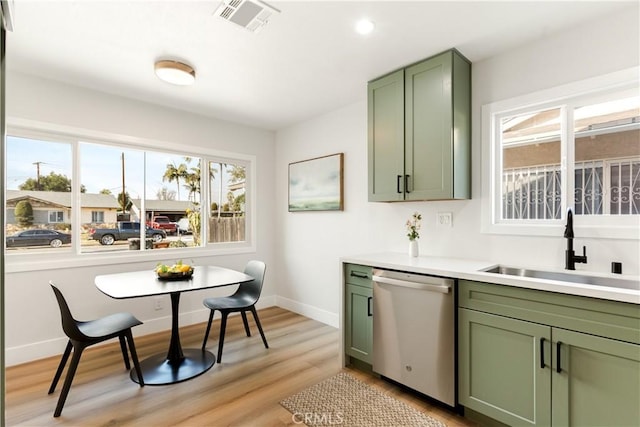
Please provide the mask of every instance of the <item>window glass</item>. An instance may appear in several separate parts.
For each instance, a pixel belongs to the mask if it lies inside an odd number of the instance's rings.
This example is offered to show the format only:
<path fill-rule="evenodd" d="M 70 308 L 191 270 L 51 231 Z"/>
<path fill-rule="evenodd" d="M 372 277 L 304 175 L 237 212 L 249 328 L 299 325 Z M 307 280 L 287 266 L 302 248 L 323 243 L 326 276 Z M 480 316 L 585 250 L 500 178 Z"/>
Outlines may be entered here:
<path fill-rule="evenodd" d="M 62 211 L 49 211 L 49 223 L 60 223 L 64 222 L 64 212 Z"/>
<path fill-rule="evenodd" d="M 519 219 L 536 220 L 561 218 L 561 192 L 562 187 L 560 166 L 561 156 L 561 146 L 560 107 L 505 117 L 500 120 L 502 164 L 501 183 L 501 219 Z"/>
<path fill-rule="evenodd" d="M 248 161 L 233 159 L 218 159 L 213 156 L 196 157 L 187 153 L 157 151 L 131 145 L 96 141 L 81 141 L 71 135 L 57 138 L 38 131 L 42 138 L 26 138 L 27 131 L 18 130 L 18 136 L 8 135 L 6 147 L 6 243 L 7 251 L 27 253 L 26 248 L 60 252 L 60 247 L 66 247 L 68 252 L 97 254 L 115 252 L 158 250 L 187 250 L 232 242 L 247 242 L 245 223 Z M 203 182 L 201 174 L 202 164 L 211 178 Z M 76 230 L 77 245 L 71 245 L 72 225 Z M 79 171 L 77 183 L 70 179 L 73 170 Z"/>
<path fill-rule="evenodd" d="M 574 108 L 575 160 L 575 213 L 585 215 L 636 215 L 640 213 L 640 129 L 640 96 L 622 98 L 600 103 L 587 103 Z"/>
<path fill-rule="evenodd" d="M 201 246 L 200 228 L 194 231 L 189 227 L 180 227 L 179 224 L 188 224 L 201 216 L 201 187 L 200 158 L 171 153 L 155 152 L 146 152 L 146 195 L 145 208 L 147 225 L 156 229 L 164 230 L 167 234 L 165 242 L 169 242 L 167 248 L 187 248 Z"/>
<path fill-rule="evenodd" d="M 102 211 L 92 211 L 91 214 L 91 222 L 94 223 L 103 223 L 105 215 L 103 214 L 106 212 Z"/>
<path fill-rule="evenodd" d="M 210 161 L 209 165 L 210 191 L 210 213 L 208 242 L 213 243 L 245 241 L 246 225 L 246 193 L 247 165 L 237 162 Z"/>
<path fill-rule="evenodd" d="M 140 239 L 140 231 L 127 230 L 122 226 L 128 222 L 139 222 L 139 208 L 134 204 L 144 192 L 144 152 L 127 148 L 82 142 L 80 146 L 80 180 L 86 191 L 81 197 L 81 250 L 88 253 L 99 252 L 124 251 L 140 247 L 130 245 L 129 239 Z"/>
<path fill-rule="evenodd" d="M 11 136 L 6 137 L 6 184 L 5 229 L 7 250 L 12 252 L 36 249 L 59 252 L 61 247 L 69 247 L 71 242 L 72 199 L 71 195 L 72 183 L 72 153 L 71 144 L 60 141 Z M 47 230 L 55 230 L 55 233 L 37 235 L 34 230 Z"/>

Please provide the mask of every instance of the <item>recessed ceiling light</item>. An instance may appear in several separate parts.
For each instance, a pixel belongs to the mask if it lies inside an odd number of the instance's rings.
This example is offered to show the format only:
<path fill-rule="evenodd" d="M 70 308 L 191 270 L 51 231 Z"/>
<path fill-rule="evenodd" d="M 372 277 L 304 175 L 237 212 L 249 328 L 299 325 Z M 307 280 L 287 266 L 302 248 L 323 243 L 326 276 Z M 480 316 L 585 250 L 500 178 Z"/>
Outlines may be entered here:
<path fill-rule="evenodd" d="M 374 30 L 375 26 L 375 24 L 371 21 L 367 19 L 361 19 L 356 23 L 355 27 L 355 31 L 360 34 L 365 35 L 369 34 Z"/>
<path fill-rule="evenodd" d="M 184 86 L 193 84 L 195 80 L 195 70 L 190 66 L 182 62 L 170 60 L 160 60 L 155 63 L 155 72 L 159 79 L 171 84 Z"/>

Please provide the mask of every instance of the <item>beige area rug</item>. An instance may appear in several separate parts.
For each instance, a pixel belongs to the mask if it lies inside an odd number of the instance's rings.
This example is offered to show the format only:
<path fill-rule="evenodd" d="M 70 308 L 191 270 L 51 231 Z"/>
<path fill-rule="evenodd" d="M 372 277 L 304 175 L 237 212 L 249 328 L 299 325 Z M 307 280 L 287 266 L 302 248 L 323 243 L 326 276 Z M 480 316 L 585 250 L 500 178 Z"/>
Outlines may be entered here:
<path fill-rule="evenodd" d="M 295 424 L 305 424 L 309 426 L 343 426 L 366 427 L 370 426 L 381 427 L 447 427 L 445 424 L 370 386 L 343 372 L 304 390 L 280 402 L 282 406 L 292 413 L 292 419 Z"/>

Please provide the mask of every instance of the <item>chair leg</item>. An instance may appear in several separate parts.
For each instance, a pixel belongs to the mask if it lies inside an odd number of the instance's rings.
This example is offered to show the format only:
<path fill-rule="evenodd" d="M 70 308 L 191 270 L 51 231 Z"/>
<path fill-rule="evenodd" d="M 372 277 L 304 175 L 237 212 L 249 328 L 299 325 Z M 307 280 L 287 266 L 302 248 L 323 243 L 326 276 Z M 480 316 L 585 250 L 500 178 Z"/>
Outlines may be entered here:
<path fill-rule="evenodd" d="M 69 340 L 66 347 L 59 365 L 50 387 L 48 394 L 52 394 L 55 390 L 55 389 L 63 371 L 72 349 L 72 344 L 70 340 Z"/>
<path fill-rule="evenodd" d="M 140 387 L 145 386 L 142 373 L 138 357 L 133 338 L 131 329 L 128 329 L 125 333 L 126 338 L 128 343 L 129 349 L 131 353 L 131 357 L 133 361 L 134 367 L 136 371 L 139 382 Z M 122 335 L 120 338 L 123 339 Z M 127 358 L 128 360 L 128 355 Z"/>
<path fill-rule="evenodd" d="M 54 417 L 58 417 L 60 416 L 71 386 L 82 353 L 85 347 L 80 346 L 74 347 L 73 355 L 71 361 L 64 383 L 61 394 L 60 394 L 56 408 L 54 412 Z"/>
<path fill-rule="evenodd" d="M 251 335 L 247 318 L 246 313 L 245 311 L 241 311 L 241 314 L 245 330 L 247 338 L 248 337 L 252 336 Z"/>
<path fill-rule="evenodd" d="M 226 331 L 227 317 L 229 313 L 226 311 L 221 311 L 222 316 L 219 337 L 219 343 L 218 348 L 217 363 L 221 363 L 221 358 L 223 349 L 225 333 Z"/>
<path fill-rule="evenodd" d="M 252 313 L 257 326 L 263 341 L 265 348 L 269 348 L 267 341 L 265 336 L 260 322 L 256 311 L 255 306 L 251 306 L 250 309 Z"/>
<path fill-rule="evenodd" d="M 119 339 L 122 353 L 125 365 L 126 370 L 130 370 L 131 368 L 125 340 L 125 336 L 121 335 L 120 334 Z"/>
<path fill-rule="evenodd" d="M 209 335 L 215 310 L 210 310 L 210 314 L 204 337 L 202 346 L 202 350 L 205 350 Z"/>

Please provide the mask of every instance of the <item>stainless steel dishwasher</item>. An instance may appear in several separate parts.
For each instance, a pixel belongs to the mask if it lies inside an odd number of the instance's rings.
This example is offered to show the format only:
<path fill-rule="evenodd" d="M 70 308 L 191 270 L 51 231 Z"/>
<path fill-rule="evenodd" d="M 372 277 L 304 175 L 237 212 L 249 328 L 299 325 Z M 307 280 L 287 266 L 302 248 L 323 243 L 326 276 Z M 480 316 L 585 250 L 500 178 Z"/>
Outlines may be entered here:
<path fill-rule="evenodd" d="M 453 279 L 379 269 L 373 269 L 373 370 L 383 376 L 389 378 L 451 406 L 455 406 L 455 323 L 454 296 L 455 288 Z"/>

